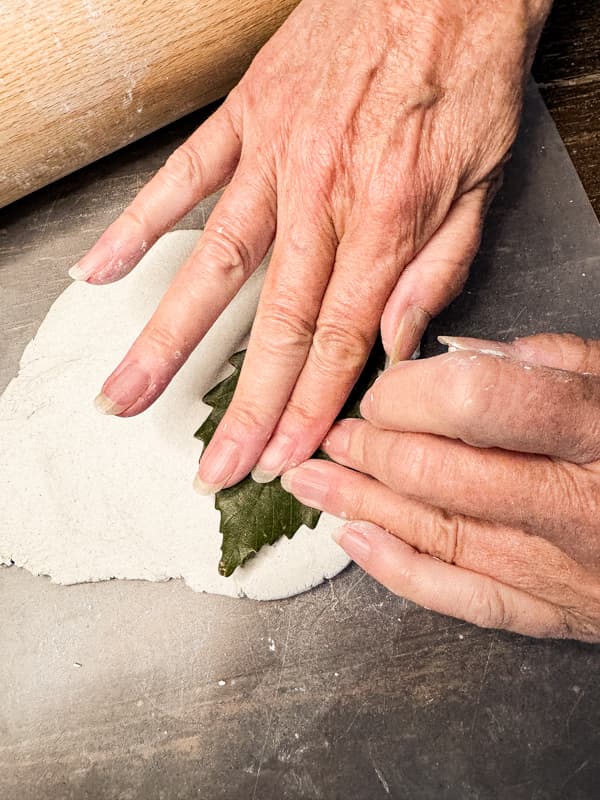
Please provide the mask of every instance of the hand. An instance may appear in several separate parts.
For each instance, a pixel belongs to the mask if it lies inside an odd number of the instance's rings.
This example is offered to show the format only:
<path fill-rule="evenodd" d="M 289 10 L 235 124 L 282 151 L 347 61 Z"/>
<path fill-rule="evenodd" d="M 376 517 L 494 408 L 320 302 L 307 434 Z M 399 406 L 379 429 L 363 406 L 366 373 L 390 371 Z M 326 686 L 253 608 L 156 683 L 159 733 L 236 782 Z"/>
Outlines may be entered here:
<path fill-rule="evenodd" d="M 346 518 L 366 521 L 345 525 L 337 535 L 338 542 L 355 561 L 391 590 L 426 607 L 487 627 L 504 628 L 534 636 L 572 637 L 586 641 L 600 641 L 600 341 L 585 341 L 569 335 L 541 335 L 515 341 L 510 345 L 467 339 L 445 339 L 453 352 L 417 362 L 404 362 L 386 371 L 364 398 L 361 409 L 367 421 L 346 420 L 333 427 L 323 449 L 342 465 L 312 460 L 282 476 L 283 485 L 303 502 Z"/>
<path fill-rule="evenodd" d="M 425 4 L 412 0 L 304 0 L 259 55 L 220 109 L 181 146 L 71 273 L 94 284 L 117 280 L 133 268 L 148 246 L 204 197 L 229 182 L 207 224 L 201 242 L 173 282 L 147 326 L 102 389 L 101 408 L 124 417 L 142 412 L 154 401 L 266 253 L 274 238 L 274 249 L 237 392 L 200 465 L 199 486 L 209 492 L 237 482 L 258 462 L 255 479 L 266 481 L 311 455 L 333 422 L 363 366 L 380 325 L 385 346 L 395 360 L 410 356 L 428 323 L 460 290 L 479 241 L 481 222 L 489 194 L 517 130 L 523 83 L 548 1 L 438 0 Z"/>

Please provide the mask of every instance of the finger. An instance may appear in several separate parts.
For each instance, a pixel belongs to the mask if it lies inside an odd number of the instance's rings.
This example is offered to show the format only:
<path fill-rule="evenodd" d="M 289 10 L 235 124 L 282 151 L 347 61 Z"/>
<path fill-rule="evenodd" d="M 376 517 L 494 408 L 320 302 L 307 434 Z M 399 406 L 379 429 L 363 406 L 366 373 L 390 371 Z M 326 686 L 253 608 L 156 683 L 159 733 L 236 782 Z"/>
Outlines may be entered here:
<path fill-rule="evenodd" d="M 248 165 L 227 188 L 211 215 L 199 243 L 170 286 L 152 317 L 121 363 L 103 385 L 97 404 L 101 412 L 130 417 L 144 410 L 158 397 L 223 310 L 264 257 L 273 236 L 275 223 L 275 199 L 272 191 L 260 178 L 257 170 Z"/>
<path fill-rule="evenodd" d="M 414 362 L 401 362 L 381 376 L 363 399 L 361 412 L 372 424 L 389 429 L 430 433 L 458 439 L 478 447 L 496 447 L 523 452 L 543 454 L 577 463 L 588 463 L 600 459 L 600 378 L 543 367 L 488 354 L 459 351 Z"/>
<path fill-rule="evenodd" d="M 580 604 L 582 593 L 589 598 L 585 609 L 600 622 L 600 590 L 597 578 L 558 548 L 538 536 L 531 536 L 517 529 L 458 514 L 400 495 L 373 478 L 324 460 L 312 460 L 282 475 L 282 485 L 304 504 L 346 519 L 367 520 L 391 532 L 421 552 L 488 576 L 554 604 L 575 610 Z"/>
<path fill-rule="evenodd" d="M 538 365 L 574 372 L 600 375 L 600 340 L 584 339 L 568 333 L 560 334 L 544 333 L 514 340 L 513 342 L 507 343 L 463 337 L 446 336 L 438 337 L 440 343 L 448 345 L 449 351 L 464 350 L 500 355 Z"/>
<path fill-rule="evenodd" d="M 379 527 L 367 522 L 353 522 L 334 532 L 334 538 L 351 558 L 377 580 L 393 592 L 428 609 L 464 620 L 481 627 L 505 629 L 535 637 L 564 637 L 570 634 L 563 625 L 562 612 L 550 604 L 481 574 L 449 564 L 421 553 Z"/>
<path fill-rule="evenodd" d="M 306 359 L 323 295 L 332 270 L 337 241 L 331 225 L 320 207 L 301 208 L 297 199 L 278 209 L 278 232 L 239 381 L 232 401 L 210 443 L 203 454 L 195 484 L 200 492 L 211 493 L 242 479 L 256 463 L 278 421 Z"/>
<path fill-rule="evenodd" d="M 410 357 L 417 348 L 429 322 L 459 294 L 467 278 L 470 266 L 479 246 L 483 216 L 489 192 L 489 183 L 477 187 L 456 200 L 439 229 L 405 269 L 386 304 L 381 321 L 381 331 L 383 344 L 392 364 Z"/>
<path fill-rule="evenodd" d="M 302 462 L 314 452 L 342 407 L 365 364 L 377 334 L 378 323 L 386 301 L 402 265 L 402 255 L 381 249 L 381 239 L 373 234 L 346 235 L 338 247 L 334 269 L 321 306 L 306 361 L 272 437 L 260 458 L 253 474 L 256 480 L 268 481 L 291 466 Z"/>
<path fill-rule="evenodd" d="M 575 558 L 595 568 L 600 566 L 597 542 L 597 521 L 600 516 L 600 500 L 597 489 L 597 476 L 593 471 L 540 456 L 521 454 L 495 449 L 477 449 L 458 441 L 426 434 L 398 433 L 375 428 L 362 420 L 345 420 L 331 428 L 323 445 L 324 451 L 341 464 L 371 475 L 394 491 L 448 511 L 518 528 L 542 536 Z"/>
<path fill-rule="evenodd" d="M 226 102 L 189 137 L 187 141 L 174 151 L 165 164 L 143 188 L 116 221 L 112 223 L 92 248 L 68 273 L 73 278 L 96 284 L 108 283 L 122 278 L 136 265 L 148 248 L 201 200 L 225 184 L 233 174 L 240 155 L 241 143 L 232 117 L 231 104 Z"/>

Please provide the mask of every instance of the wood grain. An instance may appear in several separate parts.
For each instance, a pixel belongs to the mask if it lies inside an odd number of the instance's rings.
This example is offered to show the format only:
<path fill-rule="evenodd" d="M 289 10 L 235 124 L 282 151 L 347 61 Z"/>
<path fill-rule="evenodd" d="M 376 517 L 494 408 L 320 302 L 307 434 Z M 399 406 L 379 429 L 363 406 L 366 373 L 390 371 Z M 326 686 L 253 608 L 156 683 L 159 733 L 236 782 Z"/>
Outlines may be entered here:
<path fill-rule="evenodd" d="M 542 36 L 533 69 L 534 76 L 538 82 L 545 101 L 555 121 L 596 213 L 600 217 L 600 3 L 596 0 L 556 0 Z"/>
<path fill-rule="evenodd" d="M 0 11 L 0 207 L 226 94 L 242 75 L 256 52 L 297 4 L 297 0 L 179 0 L 175 4 L 159 0 L 49 0 L 43 3 L 3 0 Z"/>

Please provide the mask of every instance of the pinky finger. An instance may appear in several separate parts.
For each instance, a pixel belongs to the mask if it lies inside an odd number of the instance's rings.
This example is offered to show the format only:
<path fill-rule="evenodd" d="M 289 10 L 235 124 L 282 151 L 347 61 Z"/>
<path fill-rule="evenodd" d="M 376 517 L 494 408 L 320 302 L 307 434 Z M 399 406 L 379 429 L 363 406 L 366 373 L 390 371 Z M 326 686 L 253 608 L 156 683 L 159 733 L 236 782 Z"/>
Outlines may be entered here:
<path fill-rule="evenodd" d="M 560 609 L 523 591 L 507 586 L 492 578 L 439 560 L 429 555 L 421 553 L 378 526 L 367 522 L 352 522 L 333 532 L 334 539 L 356 563 L 391 591 L 428 609 L 467 621 L 480 627 L 505 629 L 522 634 L 537 637 L 567 637 L 570 633 Z"/>

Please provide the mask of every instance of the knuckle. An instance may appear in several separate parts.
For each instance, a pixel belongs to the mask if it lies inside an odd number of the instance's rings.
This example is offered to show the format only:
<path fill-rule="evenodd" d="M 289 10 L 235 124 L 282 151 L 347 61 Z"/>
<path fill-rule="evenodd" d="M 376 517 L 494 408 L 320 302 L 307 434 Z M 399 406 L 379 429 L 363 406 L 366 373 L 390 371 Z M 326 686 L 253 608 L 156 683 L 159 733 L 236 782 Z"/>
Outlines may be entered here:
<path fill-rule="evenodd" d="M 302 173 L 316 178 L 319 186 L 331 188 L 336 164 L 340 163 L 340 155 L 343 137 L 342 126 L 334 121 L 329 120 L 327 125 L 323 124 L 311 125 L 301 125 L 291 132 L 289 152 L 294 154 L 293 166 L 302 169 Z"/>
<path fill-rule="evenodd" d="M 143 212 L 138 208 L 133 205 L 129 205 L 124 211 L 121 218 L 136 228 L 144 230 L 148 227 L 148 221 Z"/>
<path fill-rule="evenodd" d="M 490 419 L 503 414 L 498 405 L 499 394 L 496 390 L 499 379 L 499 369 L 495 359 L 474 353 L 451 353 L 446 360 L 451 367 L 452 374 L 446 383 L 449 393 L 448 405 L 451 421 L 455 427 L 454 433 L 466 443 L 476 446 L 487 445 L 486 431 Z M 461 368 L 455 371 L 456 365 Z"/>
<path fill-rule="evenodd" d="M 374 522 L 372 488 L 371 483 L 363 480 L 357 480 L 353 475 L 344 475 L 343 479 L 329 481 L 327 501 L 332 512 L 343 519 L 363 519 Z"/>
<path fill-rule="evenodd" d="M 372 342 L 371 337 L 352 325 L 347 318 L 341 319 L 332 318 L 321 322 L 317 322 L 312 344 L 312 356 L 318 370 L 326 376 L 353 375 L 359 373 L 369 354 Z"/>
<path fill-rule="evenodd" d="M 185 346 L 182 342 L 177 341 L 175 332 L 168 327 L 163 323 L 151 323 L 146 330 L 146 340 L 150 345 L 153 350 L 157 351 L 164 357 L 175 353 L 179 353 L 179 359 L 185 349 L 186 353 L 190 348 Z"/>
<path fill-rule="evenodd" d="M 580 634 L 586 626 L 578 619 L 576 614 L 570 609 L 562 607 L 556 608 L 557 616 L 557 622 L 553 634 L 556 638 L 567 639 L 577 639 L 582 638 Z"/>
<path fill-rule="evenodd" d="M 590 520 L 593 528 L 598 528 L 600 517 L 600 492 L 598 486 L 598 478 L 594 473 L 590 473 L 578 466 L 559 461 L 553 461 L 550 465 L 552 469 L 547 481 L 545 481 L 545 488 L 549 497 L 554 499 L 555 506 L 563 511 L 565 518 L 570 518 L 575 522 L 582 520 Z"/>
<path fill-rule="evenodd" d="M 434 515 L 432 529 L 427 549 L 430 554 L 435 557 L 450 564 L 457 563 L 458 555 L 460 551 L 463 535 L 464 521 L 457 515 L 453 515 L 441 509 Z"/>
<path fill-rule="evenodd" d="M 202 237 L 200 247 L 194 259 L 198 262 L 198 266 L 205 272 L 216 273 L 215 277 L 220 278 L 227 277 L 239 281 L 245 280 L 252 271 L 253 261 L 250 251 L 232 225 L 220 224 L 219 225 L 207 227 Z"/>
<path fill-rule="evenodd" d="M 264 336 L 264 346 L 267 351 L 271 348 L 276 350 L 278 354 L 297 348 L 308 349 L 313 336 L 314 328 L 314 322 L 310 317 L 303 314 L 302 309 L 295 302 L 282 297 L 266 302 L 261 317 L 261 326 Z"/>
<path fill-rule="evenodd" d="M 349 440 L 348 438 L 347 450 L 353 462 L 370 472 L 376 472 L 372 464 L 372 453 L 374 449 L 379 454 L 379 458 L 383 460 L 382 450 L 375 448 L 369 446 L 368 438 L 365 434 L 366 430 L 364 423 L 358 425 L 354 425 L 348 430 Z"/>
<path fill-rule="evenodd" d="M 241 438 L 245 437 L 249 431 L 252 431 L 254 436 L 256 431 L 264 430 L 264 441 L 265 445 L 268 438 L 268 433 L 264 429 L 264 423 L 257 409 L 246 403 L 237 403 L 233 400 L 226 414 L 226 422 L 229 429 L 234 436 L 238 431 Z"/>
<path fill-rule="evenodd" d="M 548 347 L 554 346 L 558 352 L 561 361 L 573 371 L 582 373 L 597 371 L 599 366 L 600 352 L 600 344 L 595 340 L 579 337 L 571 332 L 557 335 L 542 334 L 532 337 L 532 341 L 535 343 L 540 341 Z"/>
<path fill-rule="evenodd" d="M 367 422 L 363 422 L 352 426 L 349 435 L 348 451 L 354 465 L 362 471 L 372 476 L 385 485 L 395 491 L 403 491 L 407 488 L 404 476 L 398 468 L 398 435 L 393 432 L 375 429 Z M 400 452 L 404 449 L 400 446 Z"/>
<path fill-rule="evenodd" d="M 416 434 L 403 435 L 404 445 L 399 448 L 398 463 L 401 468 L 400 484 L 399 489 L 409 486 L 417 494 L 422 495 L 424 487 L 430 486 L 432 477 L 438 474 L 444 474 L 441 470 L 437 473 L 438 467 L 433 458 L 431 449 L 427 445 L 426 435 Z"/>
<path fill-rule="evenodd" d="M 497 587 L 488 585 L 478 587 L 472 591 L 467 603 L 468 614 L 471 621 L 480 627 L 487 628 L 508 629 L 512 627 L 513 621 L 501 592 Z"/>
<path fill-rule="evenodd" d="M 203 170 L 200 155 L 189 142 L 183 144 L 172 153 L 167 160 L 162 170 L 163 177 L 168 181 L 178 186 L 189 186 L 198 187 L 202 186 L 203 180 Z"/>
<path fill-rule="evenodd" d="M 285 427 L 291 430 L 310 430 L 318 419 L 320 412 L 317 401 L 313 404 L 292 398 L 288 402 L 285 412 Z"/>
<path fill-rule="evenodd" d="M 560 609 L 558 630 L 555 635 L 559 638 L 575 639 L 591 643 L 598 643 L 600 640 L 600 615 L 597 602 L 593 609 L 586 609 L 585 612 L 566 609 Z"/>
<path fill-rule="evenodd" d="M 371 467 L 383 483 L 390 486 L 394 483 L 397 471 L 396 466 L 396 459 L 398 439 L 394 432 L 370 430 L 367 425 L 362 425 L 362 436 L 365 442 L 365 458 L 367 465 Z"/>

